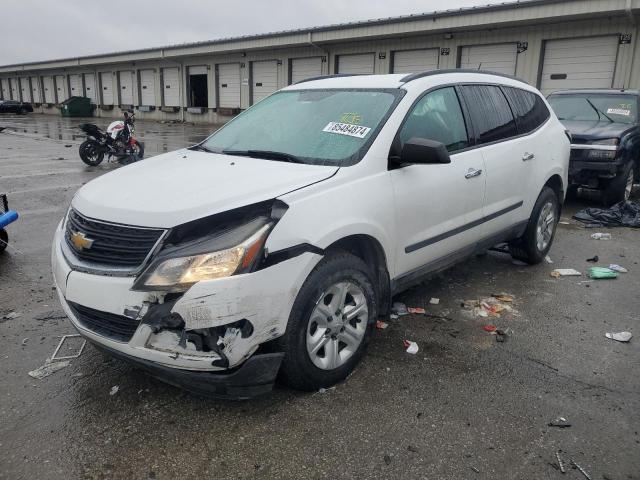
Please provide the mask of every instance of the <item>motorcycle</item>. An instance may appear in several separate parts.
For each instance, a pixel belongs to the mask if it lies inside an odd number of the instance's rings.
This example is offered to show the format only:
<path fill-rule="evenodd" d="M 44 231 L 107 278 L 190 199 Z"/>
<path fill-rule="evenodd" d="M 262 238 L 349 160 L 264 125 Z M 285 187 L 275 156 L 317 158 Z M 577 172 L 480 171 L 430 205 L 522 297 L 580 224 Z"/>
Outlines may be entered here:
<path fill-rule="evenodd" d="M 79 146 L 79 153 L 81 158 L 84 163 L 90 166 L 97 166 L 103 161 L 105 154 L 108 154 L 108 160 L 115 156 L 121 164 L 126 164 L 134 162 L 143 158 L 144 154 L 144 146 L 134 136 L 135 113 L 124 111 L 124 121 L 114 121 L 107 128 L 106 133 L 99 128 L 94 124 L 82 124 L 78 127 L 87 134 L 88 138 Z"/>

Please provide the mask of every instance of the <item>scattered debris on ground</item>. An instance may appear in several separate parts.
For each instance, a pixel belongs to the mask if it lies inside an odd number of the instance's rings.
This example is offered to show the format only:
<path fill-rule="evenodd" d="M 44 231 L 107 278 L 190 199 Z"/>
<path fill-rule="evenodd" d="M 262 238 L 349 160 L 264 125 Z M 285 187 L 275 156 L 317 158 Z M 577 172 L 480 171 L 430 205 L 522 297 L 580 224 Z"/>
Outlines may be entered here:
<path fill-rule="evenodd" d="M 562 474 L 566 473 L 563 462 L 560 455 L 561 451 L 557 451 L 555 455 L 556 455 L 556 457 L 558 464 L 560 470 Z"/>
<path fill-rule="evenodd" d="M 587 480 L 592 480 L 588 473 L 585 471 L 583 467 L 571 460 L 571 464 L 573 467 L 578 469 Z"/>
<path fill-rule="evenodd" d="M 591 236 L 592 239 L 599 240 L 611 240 L 612 238 L 611 234 L 609 233 L 603 233 L 597 232 L 599 233 L 593 233 Z"/>
<path fill-rule="evenodd" d="M 425 314 L 426 312 L 424 308 L 418 307 L 408 307 L 407 309 L 410 314 Z"/>
<path fill-rule="evenodd" d="M 559 278 L 563 276 L 580 276 L 583 274 L 582 273 L 574 269 L 568 268 L 561 268 L 559 269 L 555 269 L 551 272 L 550 273 L 551 276 L 555 278 Z"/>
<path fill-rule="evenodd" d="M 1 320 L 12 320 L 20 317 L 22 314 L 18 312 L 12 311 L 7 312 L 9 313 L 4 314 L 1 318 Z"/>
<path fill-rule="evenodd" d="M 333 387 L 325 388 L 320 388 L 317 393 L 323 394 L 328 392 L 329 390 L 333 390 L 337 387 L 335 386 L 331 386 Z"/>
<path fill-rule="evenodd" d="M 376 328 L 379 330 L 383 330 L 387 328 L 389 324 L 383 321 L 379 320 L 376 322 Z"/>
<path fill-rule="evenodd" d="M 109 392 L 109 395 L 112 396 L 118 393 L 118 392 L 120 388 L 118 385 L 114 385 L 116 386 L 112 386 Z"/>
<path fill-rule="evenodd" d="M 500 317 L 502 314 L 507 312 L 515 315 L 519 314 L 511 304 L 515 301 L 515 296 L 503 293 L 501 294 L 494 294 L 490 297 L 483 298 L 479 300 L 466 300 L 461 304 L 462 308 L 472 311 L 474 315 L 485 318 L 490 316 L 495 317 Z"/>
<path fill-rule="evenodd" d="M 640 202 L 627 201 L 618 203 L 609 208 L 604 209 L 596 208 L 587 208 L 575 214 L 573 218 L 581 222 L 588 227 L 629 227 L 636 228 L 640 227 Z"/>
<path fill-rule="evenodd" d="M 587 262 L 596 263 L 599 261 L 599 257 L 600 256 L 596 255 L 590 258 L 586 259 Z"/>
<path fill-rule="evenodd" d="M 629 342 L 632 337 L 632 333 L 625 331 L 623 332 L 609 332 L 605 333 L 606 338 L 612 339 L 621 342 Z"/>
<path fill-rule="evenodd" d="M 506 331 L 501 329 L 497 329 L 495 332 L 497 342 L 502 343 L 506 341 L 507 335 Z"/>
<path fill-rule="evenodd" d="M 86 340 L 82 339 L 79 334 L 74 334 L 70 335 L 63 335 L 50 360 L 51 361 L 55 361 L 72 359 L 77 358 L 81 355 L 86 345 Z M 57 356 L 63 345 L 67 340 L 72 338 L 76 338 L 81 340 L 80 346 L 75 353 L 70 354 L 72 355 L 61 356 Z"/>
<path fill-rule="evenodd" d="M 430 304 L 434 305 L 438 305 L 440 303 L 440 299 L 438 298 L 431 298 L 429 302 Z"/>
<path fill-rule="evenodd" d="M 551 259 L 549 255 L 546 255 L 544 259 L 546 263 L 551 264 L 553 264 L 554 263 L 552 259 Z"/>
<path fill-rule="evenodd" d="M 487 324 L 488 325 L 484 325 L 483 328 L 486 332 L 494 332 L 498 329 L 497 328 L 495 325 Z"/>
<path fill-rule="evenodd" d="M 589 278 L 596 279 L 613 279 L 618 277 L 618 273 L 609 268 L 601 267 L 591 267 L 588 271 Z"/>
<path fill-rule="evenodd" d="M 617 264 L 610 264 L 608 268 L 613 271 L 621 273 L 628 273 L 628 269 Z"/>
<path fill-rule="evenodd" d="M 419 349 L 419 348 L 418 344 L 412 341 L 406 340 L 404 340 L 403 343 L 407 353 L 414 354 L 418 353 Z"/>
<path fill-rule="evenodd" d="M 392 313 L 397 314 L 395 315 L 401 316 L 409 314 L 409 313 L 405 304 L 400 302 L 394 302 L 391 309 Z"/>
<path fill-rule="evenodd" d="M 46 363 L 46 364 L 32 371 L 28 372 L 28 375 L 34 378 L 38 379 L 42 379 L 70 365 L 70 361 L 62 361 L 60 362 Z"/>
<path fill-rule="evenodd" d="M 548 426 L 562 428 L 566 428 L 571 427 L 571 423 L 566 420 L 566 418 L 559 416 L 548 423 Z"/>

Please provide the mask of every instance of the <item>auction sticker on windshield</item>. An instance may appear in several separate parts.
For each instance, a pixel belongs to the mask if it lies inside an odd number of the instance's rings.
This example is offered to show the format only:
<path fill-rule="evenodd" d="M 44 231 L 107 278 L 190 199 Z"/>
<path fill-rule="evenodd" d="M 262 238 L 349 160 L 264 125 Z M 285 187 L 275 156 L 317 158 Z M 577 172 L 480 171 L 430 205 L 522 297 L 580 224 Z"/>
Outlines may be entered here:
<path fill-rule="evenodd" d="M 362 126 L 344 123 L 335 122 L 331 122 L 322 130 L 325 132 L 337 134 L 350 136 L 358 138 L 364 138 L 369 132 L 371 128 Z"/>
<path fill-rule="evenodd" d="M 627 109 L 615 108 L 610 108 L 607 110 L 607 114 L 613 114 L 626 116 L 630 116 L 631 112 L 631 111 Z"/>

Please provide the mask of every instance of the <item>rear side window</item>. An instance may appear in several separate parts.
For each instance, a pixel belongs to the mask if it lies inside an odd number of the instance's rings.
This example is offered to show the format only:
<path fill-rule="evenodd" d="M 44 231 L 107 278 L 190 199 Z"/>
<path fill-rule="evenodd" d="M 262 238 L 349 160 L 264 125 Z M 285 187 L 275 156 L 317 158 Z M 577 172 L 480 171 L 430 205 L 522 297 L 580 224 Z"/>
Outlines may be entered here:
<path fill-rule="evenodd" d="M 537 95 L 531 92 L 511 87 L 503 87 L 503 90 L 508 100 L 516 119 L 518 130 L 520 134 L 528 133 L 534 130 L 544 123 L 549 118 L 550 114 L 543 100 Z"/>
<path fill-rule="evenodd" d="M 469 146 L 468 137 L 464 119 L 456 92 L 452 87 L 446 87 L 428 93 L 418 101 L 409 114 L 399 133 L 401 145 L 412 138 L 420 138 L 434 140 L 443 143 L 449 152 L 453 152 Z"/>
<path fill-rule="evenodd" d="M 510 138 L 518 134 L 514 117 L 504 95 L 498 86 L 487 85 L 467 85 L 459 87 L 467 105 L 478 143 L 483 144 Z"/>

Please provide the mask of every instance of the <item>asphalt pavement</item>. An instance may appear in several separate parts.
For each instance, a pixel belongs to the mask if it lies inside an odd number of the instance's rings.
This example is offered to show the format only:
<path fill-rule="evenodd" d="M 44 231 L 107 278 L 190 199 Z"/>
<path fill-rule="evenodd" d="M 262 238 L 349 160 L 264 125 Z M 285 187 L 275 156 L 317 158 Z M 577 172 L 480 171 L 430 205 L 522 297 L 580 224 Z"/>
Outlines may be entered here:
<path fill-rule="evenodd" d="M 116 163 L 87 167 L 79 160 L 77 148 L 83 137 L 76 125 L 88 120 L 37 116 L 0 116 L 0 186 L 22 218 L 8 227 L 11 245 L 0 260 L 0 479 L 172 479 L 176 478 L 311 479 L 575 479 L 586 478 L 569 464 L 571 459 L 593 479 L 640 479 L 640 232 L 629 229 L 599 229 L 613 234 L 610 241 L 594 240 L 570 215 L 592 203 L 572 198 L 566 206 L 548 262 L 534 267 L 515 265 L 507 254 L 493 251 L 464 263 L 394 299 L 414 307 L 424 307 L 429 315 L 408 315 L 390 321 L 388 329 L 377 331 L 361 364 L 345 382 L 323 392 L 300 393 L 279 385 L 270 396 L 246 402 L 222 402 L 199 398 L 158 381 L 124 363 L 105 357 L 90 346 L 66 367 L 40 381 L 27 375 L 50 358 L 62 335 L 75 333 L 61 310 L 52 283 L 49 258 L 53 232 L 79 186 L 120 166 Z M 137 122 L 137 135 L 144 141 L 148 156 L 193 144 L 215 130 L 215 126 Z M 466 300 L 480 299 L 503 291 L 513 296 L 512 311 L 484 319 L 461 305 Z M 600 258 L 598 265 L 620 264 L 630 271 L 613 280 L 589 280 L 585 274 L 594 255 Z M 605 338 L 605 332 L 628 330 L 636 335 L 627 344 Z M 583 276 L 552 278 L 553 268 L 576 268 Z M 490 323 L 507 332 L 503 343 L 482 328 Z M 417 355 L 405 353 L 403 339 L 413 340 L 420 346 Z M 547 425 L 561 416 L 572 426 L 561 428 Z M 559 472 L 555 454 L 560 449 L 567 474 Z M 103 127 L 108 120 L 94 119 Z"/>

